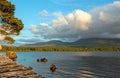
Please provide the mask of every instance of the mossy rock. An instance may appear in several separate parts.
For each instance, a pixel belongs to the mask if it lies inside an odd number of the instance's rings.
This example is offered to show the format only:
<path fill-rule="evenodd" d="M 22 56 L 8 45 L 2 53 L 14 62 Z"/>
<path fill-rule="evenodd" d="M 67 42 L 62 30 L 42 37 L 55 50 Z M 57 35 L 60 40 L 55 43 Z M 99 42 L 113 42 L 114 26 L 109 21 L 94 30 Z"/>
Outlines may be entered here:
<path fill-rule="evenodd" d="M 10 58 L 11 60 L 15 61 L 17 59 L 17 55 L 16 52 L 12 51 L 8 51 L 7 53 L 6 51 L 6 56 Z"/>

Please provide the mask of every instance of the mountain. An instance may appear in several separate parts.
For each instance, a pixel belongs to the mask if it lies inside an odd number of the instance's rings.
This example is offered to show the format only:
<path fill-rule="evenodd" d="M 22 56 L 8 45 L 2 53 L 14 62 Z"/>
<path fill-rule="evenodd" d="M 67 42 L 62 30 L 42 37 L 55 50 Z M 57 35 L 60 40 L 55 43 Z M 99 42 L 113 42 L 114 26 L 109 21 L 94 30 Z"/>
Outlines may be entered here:
<path fill-rule="evenodd" d="M 28 44 L 24 46 L 29 46 L 27 45 L 32 46 L 61 46 L 69 44 L 69 42 L 64 42 L 57 40 L 54 40 L 46 42 L 41 42 L 33 44 Z"/>
<path fill-rule="evenodd" d="M 120 46 L 120 39 L 118 38 L 88 38 L 86 39 L 80 39 L 74 42 L 63 42 L 58 40 L 54 40 L 46 42 L 41 42 L 33 44 L 25 45 L 26 46 L 66 46 L 79 47 L 107 47 Z"/>
<path fill-rule="evenodd" d="M 120 46 L 120 39 L 118 38 L 88 38 L 86 39 L 80 39 L 72 43 L 71 44 L 71 45 L 76 46 L 89 47 L 107 47 Z"/>

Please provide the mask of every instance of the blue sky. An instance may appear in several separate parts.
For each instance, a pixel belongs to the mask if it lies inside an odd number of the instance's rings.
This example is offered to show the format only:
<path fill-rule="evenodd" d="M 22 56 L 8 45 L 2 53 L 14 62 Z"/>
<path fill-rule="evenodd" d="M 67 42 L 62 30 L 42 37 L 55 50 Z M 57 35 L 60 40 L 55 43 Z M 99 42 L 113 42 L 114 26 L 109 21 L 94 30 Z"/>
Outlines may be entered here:
<path fill-rule="evenodd" d="M 40 12 L 44 10 L 46 10 L 50 13 L 58 12 L 62 12 L 63 14 L 67 14 L 71 12 L 76 9 L 80 9 L 85 11 L 89 11 L 93 8 L 98 6 L 102 6 L 113 2 L 115 0 L 89 0 L 91 1 L 87 0 L 28 0 L 30 1 L 24 0 L 10 0 L 15 6 L 16 4 L 15 16 L 23 20 L 23 24 L 24 22 L 25 26 L 29 26 L 31 24 L 39 24 L 41 22 L 40 18 L 42 18 L 38 15 L 39 13 Z"/>
<path fill-rule="evenodd" d="M 15 45 L 20 45 L 25 44 L 34 43 L 51 40 L 57 39 L 55 40 L 70 41 L 74 41 L 81 38 L 98 37 L 105 37 L 116 38 L 120 38 L 120 34 L 118 29 L 120 29 L 120 23 L 117 21 L 120 20 L 120 5 L 119 7 L 120 1 L 118 0 L 74 0 L 8 0 L 10 1 L 16 6 L 15 15 L 17 17 L 23 21 L 24 25 L 24 29 L 22 30 L 20 35 L 14 37 L 16 40 Z M 113 21 L 116 17 L 117 19 Z M 113 24 L 117 24 L 115 25 L 113 27 Z M 118 14 L 117 16 L 115 15 Z"/>

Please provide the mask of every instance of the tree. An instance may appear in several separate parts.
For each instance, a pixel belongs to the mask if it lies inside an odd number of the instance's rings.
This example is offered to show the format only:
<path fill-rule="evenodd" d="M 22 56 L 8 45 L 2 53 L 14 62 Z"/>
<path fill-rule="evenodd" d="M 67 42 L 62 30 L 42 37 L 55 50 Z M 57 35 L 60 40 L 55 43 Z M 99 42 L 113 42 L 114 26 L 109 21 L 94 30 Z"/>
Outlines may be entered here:
<path fill-rule="evenodd" d="M 1 36 L 5 37 L 3 39 L 3 41 L 7 42 L 11 44 L 15 42 L 15 40 L 10 36 L 15 35 L 17 35 L 15 36 L 19 35 L 21 30 L 23 29 L 24 25 L 21 20 L 15 17 L 14 15 L 15 5 L 13 5 L 10 1 L 6 0 L 0 0 L 0 36 Z"/>

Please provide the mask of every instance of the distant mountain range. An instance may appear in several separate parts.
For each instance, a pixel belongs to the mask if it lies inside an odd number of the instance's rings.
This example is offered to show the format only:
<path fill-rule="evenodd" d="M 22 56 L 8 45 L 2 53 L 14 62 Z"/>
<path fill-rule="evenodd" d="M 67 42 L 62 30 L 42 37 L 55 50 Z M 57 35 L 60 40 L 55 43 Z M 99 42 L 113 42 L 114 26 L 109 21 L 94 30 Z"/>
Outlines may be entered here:
<path fill-rule="evenodd" d="M 58 40 L 54 40 L 46 42 L 41 42 L 33 44 L 28 44 L 24 46 L 66 46 L 79 47 L 120 47 L 120 38 L 88 38 L 86 39 L 80 39 L 74 42 L 63 42 Z"/>

